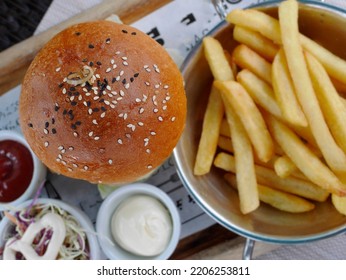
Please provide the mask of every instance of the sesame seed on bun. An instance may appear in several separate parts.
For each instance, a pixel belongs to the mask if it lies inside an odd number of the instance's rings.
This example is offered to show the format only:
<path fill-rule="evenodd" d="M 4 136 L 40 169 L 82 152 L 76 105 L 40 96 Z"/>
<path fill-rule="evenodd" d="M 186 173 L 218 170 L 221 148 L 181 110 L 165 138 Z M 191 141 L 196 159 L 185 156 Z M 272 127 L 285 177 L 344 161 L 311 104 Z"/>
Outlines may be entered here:
<path fill-rule="evenodd" d="M 33 151 L 51 171 L 73 178 L 86 180 L 93 183 L 118 184 L 136 181 L 160 165 L 170 156 L 180 137 L 185 125 L 186 111 L 186 99 L 182 76 L 177 66 L 161 45 L 144 33 L 132 27 L 108 21 L 95 21 L 72 26 L 58 34 L 45 45 L 32 62 L 23 81 L 19 104 L 20 122 L 23 133 Z"/>

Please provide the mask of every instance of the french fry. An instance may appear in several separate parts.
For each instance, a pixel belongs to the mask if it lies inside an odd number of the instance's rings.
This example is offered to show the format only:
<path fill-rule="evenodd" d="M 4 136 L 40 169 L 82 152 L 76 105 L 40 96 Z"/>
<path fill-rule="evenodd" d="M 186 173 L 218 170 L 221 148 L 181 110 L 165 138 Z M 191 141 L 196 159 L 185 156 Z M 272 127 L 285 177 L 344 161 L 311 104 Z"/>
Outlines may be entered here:
<path fill-rule="evenodd" d="M 341 83 L 346 84 L 346 61 L 337 56 L 326 49 L 322 47 L 314 41 L 309 38 L 305 36 L 301 35 L 300 38 L 301 43 L 306 51 L 307 51 L 314 55 L 322 64 L 330 76 L 334 78 L 336 81 L 340 81 Z"/>
<path fill-rule="evenodd" d="M 283 118 L 282 112 L 277 103 L 272 89 L 270 85 L 247 69 L 243 69 L 243 70 L 239 72 L 236 78 L 239 83 L 243 86 L 250 95 L 255 102 L 255 103 L 259 105 L 267 111 L 277 117 L 281 119 Z"/>
<path fill-rule="evenodd" d="M 231 138 L 220 135 L 218 141 L 218 147 L 221 148 L 221 149 L 233 154 L 234 152 L 234 150 Z"/>
<path fill-rule="evenodd" d="M 223 150 L 229 153 L 234 154 L 234 150 L 231 138 L 230 138 L 220 135 L 218 142 L 218 147 Z M 270 161 L 266 162 L 260 161 L 256 155 L 255 153 L 254 156 L 254 160 L 255 164 L 263 166 L 274 169 L 274 163 L 278 156 L 274 155 Z M 306 179 L 305 175 L 304 178 Z"/>
<path fill-rule="evenodd" d="M 215 81 L 214 84 L 217 89 L 219 89 L 222 94 L 228 96 L 233 108 L 240 119 L 247 133 L 257 155 L 260 160 L 266 162 L 270 160 L 273 154 L 274 148 L 273 142 L 267 128 L 262 116 L 260 112 L 256 106 L 254 102 L 246 91 L 238 82 L 230 81 L 223 82 L 219 81 Z"/>
<path fill-rule="evenodd" d="M 256 166 L 257 179 L 259 183 L 282 191 L 300 196 L 309 199 L 322 202 L 326 201 L 329 195 L 329 193 L 323 189 L 309 181 L 305 180 L 295 177 L 281 178 L 275 174 L 276 173 L 272 170 L 262 166 Z"/>
<path fill-rule="evenodd" d="M 231 138 L 234 151 L 236 175 L 237 174 L 236 178 L 238 189 L 240 204 L 240 209 L 243 214 L 247 214 L 258 208 L 260 203 L 259 200 L 256 177 L 254 166 L 254 158 L 251 143 L 241 121 L 234 111 L 230 99 L 230 93 L 222 91 L 221 93 L 224 104 L 227 121 L 229 125 L 232 138 Z"/>
<path fill-rule="evenodd" d="M 281 32 L 279 23 L 276 19 L 260 11 L 251 9 L 241 10 L 243 9 L 233 9 L 226 17 L 227 21 L 236 25 L 242 26 L 254 31 L 258 32 L 267 38 L 271 40 L 276 44 L 281 44 Z"/>
<path fill-rule="evenodd" d="M 281 31 L 286 36 L 282 36 L 282 42 L 286 58 L 297 96 L 307 119 L 313 135 L 325 159 L 332 170 L 336 172 L 346 172 L 346 156 L 345 154 L 336 143 L 329 130 L 324 118 L 314 91 L 305 60 L 300 42 L 298 27 L 298 3 L 295 1 L 286 1 L 279 4 L 279 20 Z"/>
<path fill-rule="evenodd" d="M 219 140 L 218 141 L 218 146 L 222 149 L 223 149 L 232 153 L 234 152 L 234 150 L 231 143 L 231 135 L 229 126 L 226 119 L 224 118 L 221 123 Z M 282 150 L 278 145 L 274 145 L 274 153 L 279 156 L 284 154 Z M 265 166 L 269 166 L 267 164 L 259 160 L 255 153 L 255 162 Z M 318 154 L 318 150 L 314 149 L 314 151 L 320 158 L 321 156 L 319 152 Z M 313 146 L 309 148 L 313 149 Z M 272 166 L 274 165 L 269 165 Z"/>
<path fill-rule="evenodd" d="M 251 9 L 247 10 L 242 10 L 234 9 L 227 15 L 226 19 L 227 21 L 236 25 L 242 26 L 258 32 L 269 39 L 273 40 L 277 44 L 281 44 L 282 41 L 281 34 L 286 34 L 280 30 L 280 26 L 278 20 L 260 11 Z M 299 39 L 304 49 L 308 51 L 316 57 L 320 61 L 327 71 L 329 75 L 344 84 L 346 84 L 346 61 L 342 59 L 304 35 L 300 34 Z"/>
<path fill-rule="evenodd" d="M 292 176 L 306 181 L 310 181 L 309 180 L 296 166 L 286 155 L 282 155 L 284 156 L 276 157 L 273 166 L 275 172 L 278 176 L 282 178 L 286 178 Z"/>
<path fill-rule="evenodd" d="M 217 143 L 220 131 L 220 128 L 224 113 L 224 108 L 222 99 L 217 89 L 213 85 L 212 87 L 203 121 L 202 132 L 198 148 L 194 169 L 194 175 L 205 175 L 210 171 L 217 147 Z M 222 46 L 219 41 L 211 37 L 205 37 L 203 40 L 204 52 L 212 73 L 215 79 L 223 81 L 224 80 L 233 80 L 234 78 L 232 70 L 228 63 Z"/>
<path fill-rule="evenodd" d="M 283 121 L 288 122 L 283 115 L 281 110 L 277 102 L 274 97 L 274 93 L 272 88 L 265 82 L 248 70 L 244 69 L 245 70 L 240 71 L 237 77 L 238 82 L 240 82 L 251 96 L 256 103 L 268 112 L 275 116 L 279 119 Z M 317 144 L 309 128 L 297 125 L 291 124 L 292 127 L 297 134 L 304 139 L 317 148 Z"/>
<path fill-rule="evenodd" d="M 285 155 L 280 157 L 279 157 L 275 160 L 274 165 L 274 169 L 277 175 L 282 178 L 286 178 L 292 175 L 293 172 L 297 170 L 297 168 L 295 164 Z"/>
<path fill-rule="evenodd" d="M 229 65 L 222 46 L 219 41 L 212 37 L 208 36 L 203 38 L 203 43 L 205 56 L 207 60 L 213 75 L 216 80 L 226 81 L 227 80 L 234 80 L 233 73 Z"/>
<path fill-rule="evenodd" d="M 346 99 L 340 96 L 341 101 L 346 108 Z"/>
<path fill-rule="evenodd" d="M 346 107 L 342 103 L 341 99 L 327 73 L 324 68 L 318 60 L 312 55 L 305 51 L 305 57 L 307 62 L 308 68 L 319 103 L 329 128 L 335 140 L 344 152 L 346 152 Z"/>
<path fill-rule="evenodd" d="M 245 45 L 241 44 L 236 47 L 233 52 L 232 55 L 234 62 L 239 66 L 244 69 L 248 69 L 262 79 L 271 84 L 271 64 L 258 54 L 254 51 Z"/>
<path fill-rule="evenodd" d="M 232 153 L 234 152 L 232 145 L 230 147 L 229 144 L 231 144 L 231 135 L 230 131 L 229 126 L 226 119 L 224 118 L 222 121 L 220 130 L 220 134 L 218 142 L 218 146 L 222 149 L 223 149 Z M 282 155 L 283 153 L 282 149 L 277 145 L 274 145 L 274 153 L 277 155 Z M 255 153 L 255 162 L 265 166 L 269 166 L 267 164 L 259 160 Z M 318 150 L 317 152 L 315 148 L 315 151 L 317 154 Z M 270 162 L 269 160 L 268 164 Z"/>
<path fill-rule="evenodd" d="M 272 83 L 276 99 L 283 115 L 284 119 L 291 124 L 296 126 L 307 127 L 308 123 L 295 94 L 293 83 L 289 72 L 286 60 L 285 55 L 282 48 L 277 54 L 273 62 L 272 67 Z"/>
<path fill-rule="evenodd" d="M 344 215 L 346 215 L 346 197 L 341 197 L 334 194 L 333 195 L 332 193 L 331 198 L 332 203 L 338 212 Z"/>
<path fill-rule="evenodd" d="M 234 150 L 231 138 L 230 138 L 220 135 L 218 142 L 218 147 L 223 150 L 229 153 L 234 154 Z M 257 164 L 268 167 L 269 168 L 273 168 L 274 165 L 273 165 L 276 158 L 275 154 L 272 159 L 269 161 L 265 163 L 265 162 L 260 161 L 256 155 L 255 153 L 254 155 L 254 162 Z"/>
<path fill-rule="evenodd" d="M 278 45 L 275 44 L 270 40 L 265 37 L 259 33 L 247 28 L 240 26 L 235 26 L 234 28 L 233 35 L 234 39 L 240 43 L 246 45 L 258 53 L 263 57 L 270 62 L 272 62 L 275 56 L 279 49 Z"/>
<path fill-rule="evenodd" d="M 233 78 L 234 76 L 235 78 L 238 73 L 238 68 L 236 64 L 233 60 L 232 55 L 226 50 L 224 50 L 224 53 L 230 67 L 233 74 Z"/>
<path fill-rule="evenodd" d="M 293 177 L 284 178 L 280 178 L 273 170 L 259 165 L 255 165 L 255 169 L 258 183 L 270 187 L 289 193 L 293 194 L 309 199 L 321 202 L 325 201 L 329 196 L 329 192 L 321 188 L 313 183 L 312 182 Z M 235 173 L 235 164 L 234 157 L 226 153 L 222 152 L 218 153 L 214 161 L 215 166 L 229 172 Z"/>
<path fill-rule="evenodd" d="M 329 192 L 334 193 L 340 196 L 346 195 L 346 187 L 330 169 L 300 140 L 298 136 L 294 133 L 285 125 L 270 115 L 267 119 L 267 123 L 271 133 L 278 144 L 279 144 L 286 154 L 303 174 L 312 182 Z"/>
<path fill-rule="evenodd" d="M 203 121 L 202 133 L 201 135 L 194 167 L 194 175 L 203 175 L 208 173 L 212 165 L 217 146 L 218 137 L 219 137 L 220 128 L 224 113 L 223 101 L 218 91 L 215 87 L 212 87 Z"/>
<path fill-rule="evenodd" d="M 302 213 L 310 211 L 314 209 L 315 205 L 307 200 L 294 195 L 277 190 L 260 184 L 258 184 L 258 190 L 260 201 L 268 204 L 275 208 L 276 208 L 282 211 L 293 213 Z M 235 175 L 230 173 L 226 173 L 225 176 L 226 181 L 234 188 L 238 189 Z"/>
<path fill-rule="evenodd" d="M 220 135 L 227 137 L 231 138 L 229 137 L 231 137 L 229 126 L 227 120 L 224 118 L 222 121 L 220 131 Z"/>
<path fill-rule="evenodd" d="M 320 155 L 319 157 L 323 157 L 322 156 L 317 143 L 313 135 L 309 126 L 308 127 L 304 127 L 291 125 L 290 126 L 294 131 L 297 135 L 299 135 L 302 139 L 306 140 L 316 153 Z"/>
<path fill-rule="evenodd" d="M 284 117 L 274 97 L 274 93 L 272 88 L 265 82 L 248 70 L 244 69 L 237 74 L 237 79 L 244 87 L 251 96 L 256 103 L 268 112 L 275 116 L 280 120 L 287 121 Z M 291 124 L 296 133 L 303 138 L 313 145 L 317 146 L 316 142 L 309 128 L 297 125 Z"/>

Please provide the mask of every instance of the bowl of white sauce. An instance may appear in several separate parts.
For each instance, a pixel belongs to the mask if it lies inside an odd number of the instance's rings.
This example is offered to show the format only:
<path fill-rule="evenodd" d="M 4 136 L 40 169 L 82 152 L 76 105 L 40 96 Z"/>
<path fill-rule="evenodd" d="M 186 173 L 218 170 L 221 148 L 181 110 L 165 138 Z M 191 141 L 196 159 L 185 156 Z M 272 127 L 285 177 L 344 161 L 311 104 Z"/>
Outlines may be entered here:
<path fill-rule="evenodd" d="M 164 192 L 155 186 L 144 183 L 135 183 L 133 184 L 120 187 L 110 194 L 103 202 L 99 210 L 96 221 L 96 229 L 100 245 L 104 253 L 109 259 L 126 260 L 133 260 L 148 259 L 159 260 L 168 259 L 173 253 L 180 239 L 181 225 L 179 213 L 171 198 Z"/>

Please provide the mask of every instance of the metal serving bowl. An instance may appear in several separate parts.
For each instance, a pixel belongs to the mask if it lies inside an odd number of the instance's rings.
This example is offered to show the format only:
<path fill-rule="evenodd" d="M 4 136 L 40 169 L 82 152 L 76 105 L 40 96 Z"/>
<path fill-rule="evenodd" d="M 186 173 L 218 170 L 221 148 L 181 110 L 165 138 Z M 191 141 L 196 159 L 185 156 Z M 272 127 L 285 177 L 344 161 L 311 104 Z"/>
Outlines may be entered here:
<path fill-rule="evenodd" d="M 185 79 L 188 104 L 188 111 L 186 128 L 174 152 L 176 162 L 179 174 L 185 186 L 200 206 L 221 225 L 234 232 L 251 240 L 285 244 L 300 243 L 322 239 L 346 231 L 346 217 L 338 213 L 329 200 L 323 203 L 316 203 L 316 208 L 311 212 L 300 214 L 286 213 L 275 209 L 263 203 L 257 210 L 250 214 L 244 215 L 240 212 L 237 192 L 229 187 L 223 178 L 224 172 L 214 167 L 209 174 L 202 176 L 193 176 L 193 169 L 199 140 L 201 133 L 203 118 L 212 81 L 212 75 L 203 53 L 202 46 L 198 45 L 189 55 L 182 66 L 182 71 Z M 307 1 L 300 5 L 299 19 L 300 23 L 300 31 L 329 49 L 346 60 L 346 11 L 325 4 Z M 208 34 L 218 38 L 225 48 L 231 51 L 237 43 L 232 38 L 232 32 L 233 26 L 224 21 Z M 260 9 L 272 15 L 277 16 L 278 1 L 272 1 L 251 7 Z"/>

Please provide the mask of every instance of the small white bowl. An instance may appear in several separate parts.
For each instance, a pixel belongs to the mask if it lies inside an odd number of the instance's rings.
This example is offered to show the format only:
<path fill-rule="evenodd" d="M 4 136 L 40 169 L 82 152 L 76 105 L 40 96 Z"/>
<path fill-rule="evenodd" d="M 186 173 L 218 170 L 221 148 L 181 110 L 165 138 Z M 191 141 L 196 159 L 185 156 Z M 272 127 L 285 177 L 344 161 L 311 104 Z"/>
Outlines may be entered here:
<path fill-rule="evenodd" d="M 101 251 L 96 234 L 95 230 L 91 221 L 87 215 L 81 210 L 60 200 L 53 199 L 47 198 L 39 198 L 34 204 L 50 204 L 55 205 L 66 211 L 70 214 L 76 218 L 80 225 L 85 231 L 90 252 L 90 260 L 97 260 L 101 259 Z M 0 225 L 0 247 L 3 247 L 5 245 L 5 241 L 13 228 L 13 223 L 6 217 L 1 220 Z M 17 206 L 17 210 L 25 208 L 29 206 L 32 202 L 32 200 L 28 200 L 23 203 Z"/>
<path fill-rule="evenodd" d="M 100 207 L 96 221 L 96 229 L 100 245 L 104 253 L 109 259 L 116 260 L 164 260 L 169 258 L 174 251 L 180 239 L 181 225 L 180 216 L 177 209 L 172 200 L 168 195 L 157 187 L 144 183 L 136 183 L 120 187 L 110 194 L 104 201 Z M 131 253 L 125 250 L 117 244 L 112 235 L 111 230 L 111 221 L 114 211 L 116 210 L 120 203 L 130 197 L 138 194 L 147 195 L 157 199 L 167 208 L 170 214 L 172 222 L 172 231 L 171 238 L 166 248 L 161 254 L 151 257 L 140 256 Z"/>
<path fill-rule="evenodd" d="M 30 152 L 32 157 L 33 163 L 33 175 L 30 183 L 25 192 L 20 196 L 16 199 L 10 202 L 0 202 L 0 211 L 7 210 L 11 210 L 12 207 L 20 204 L 25 201 L 34 197 L 38 189 L 44 181 L 46 177 L 47 171 L 46 167 L 37 157 L 33 152 L 29 146 L 23 135 L 15 131 L 5 130 L 0 130 L 0 141 L 9 140 L 15 141 L 25 146 Z"/>

